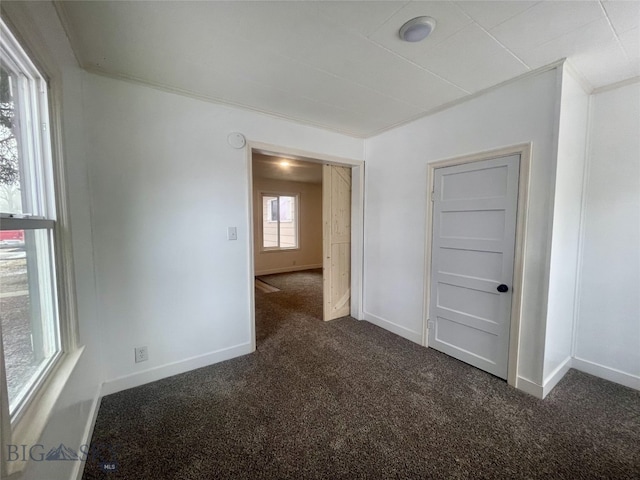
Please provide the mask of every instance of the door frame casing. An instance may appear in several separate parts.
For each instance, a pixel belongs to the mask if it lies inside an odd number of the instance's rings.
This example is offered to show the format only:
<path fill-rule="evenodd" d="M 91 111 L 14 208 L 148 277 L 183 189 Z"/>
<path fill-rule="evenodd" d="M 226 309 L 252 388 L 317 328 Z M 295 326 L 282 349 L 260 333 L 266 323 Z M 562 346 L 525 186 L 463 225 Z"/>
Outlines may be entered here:
<path fill-rule="evenodd" d="M 520 168 L 518 184 L 514 262 L 510 327 L 507 379 L 508 384 L 515 387 L 517 378 L 519 347 L 520 349 L 520 330 L 523 296 L 524 272 L 524 259 L 529 191 L 530 163 L 532 148 L 531 142 L 435 161 L 427 164 L 427 208 L 425 252 L 425 285 L 423 307 L 423 321 L 422 342 L 424 346 L 428 348 L 428 327 L 431 296 L 431 281 L 432 277 L 431 266 L 433 231 L 433 207 L 432 194 L 434 190 L 435 170 L 441 168 L 465 164 L 469 164 L 492 159 L 514 155 L 520 155 Z"/>
<path fill-rule="evenodd" d="M 364 217 L 364 173 L 365 161 L 361 160 L 330 155 L 260 142 L 247 140 L 246 147 L 246 153 L 248 188 L 248 211 L 247 220 L 249 267 L 248 271 L 251 325 L 251 347 L 253 352 L 256 347 L 255 312 L 255 290 L 254 281 L 255 267 L 254 262 L 255 258 L 253 216 L 253 180 L 252 161 L 254 152 L 275 156 L 283 156 L 287 158 L 321 164 L 327 164 L 350 167 L 352 171 L 351 212 L 351 308 L 350 315 L 359 320 L 363 320 L 363 303 Z"/>

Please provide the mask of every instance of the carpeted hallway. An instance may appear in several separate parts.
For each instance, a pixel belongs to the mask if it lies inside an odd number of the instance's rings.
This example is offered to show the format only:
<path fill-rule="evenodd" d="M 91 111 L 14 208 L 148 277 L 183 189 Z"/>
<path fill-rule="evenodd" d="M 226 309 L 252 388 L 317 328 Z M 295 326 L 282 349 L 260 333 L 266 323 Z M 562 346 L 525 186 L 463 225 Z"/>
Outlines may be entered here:
<path fill-rule="evenodd" d="M 572 370 L 543 402 L 509 387 L 501 380 L 430 349 L 426 349 L 367 323 L 347 318 L 325 323 L 321 321 L 321 271 L 311 271 L 261 277 L 262 281 L 281 290 L 268 294 L 256 289 L 257 352 L 103 398 L 91 444 L 97 457 L 87 462 L 83 479 L 302 479 L 535 478 L 574 479 L 640 477 L 640 393 Z M 100 461 L 117 461 L 117 471 L 106 473 L 99 469 Z"/>

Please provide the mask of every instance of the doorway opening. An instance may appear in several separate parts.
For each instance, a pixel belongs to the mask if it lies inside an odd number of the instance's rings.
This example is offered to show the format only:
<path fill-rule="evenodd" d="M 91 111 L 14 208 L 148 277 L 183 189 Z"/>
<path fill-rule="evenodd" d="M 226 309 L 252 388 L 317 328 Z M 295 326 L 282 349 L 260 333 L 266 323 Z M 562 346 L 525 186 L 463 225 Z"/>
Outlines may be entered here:
<path fill-rule="evenodd" d="M 361 320 L 362 250 L 362 226 L 363 162 L 323 156 L 262 145 L 249 146 L 250 223 L 251 239 L 250 266 L 253 340 L 263 341 L 277 325 L 270 325 L 274 321 L 287 321 L 297 318 L 318 321 L 329 320 L 350 315 Z"/>

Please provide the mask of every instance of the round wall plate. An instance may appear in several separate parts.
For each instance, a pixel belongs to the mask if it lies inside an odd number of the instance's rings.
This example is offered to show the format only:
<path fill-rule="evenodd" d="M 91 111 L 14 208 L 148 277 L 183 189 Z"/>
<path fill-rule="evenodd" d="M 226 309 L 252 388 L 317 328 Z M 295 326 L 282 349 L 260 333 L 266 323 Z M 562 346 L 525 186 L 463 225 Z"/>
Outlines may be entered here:
<path fill-rule="evenodd" d="M 228 135 L 227 139 L 229 144 L 234 148 L 239 149 L 243 148 L 246 144 L 246 140 L 243 134 L 237 132 L 233 132 Z"/>

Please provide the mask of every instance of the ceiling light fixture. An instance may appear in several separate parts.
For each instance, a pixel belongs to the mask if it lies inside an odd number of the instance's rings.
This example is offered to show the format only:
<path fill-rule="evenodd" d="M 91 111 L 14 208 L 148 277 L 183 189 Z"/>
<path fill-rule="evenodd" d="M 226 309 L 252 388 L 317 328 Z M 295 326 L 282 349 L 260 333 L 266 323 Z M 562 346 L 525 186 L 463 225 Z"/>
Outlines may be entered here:
<path fill-rule="evenodd" d="M 283 167 L 287 167 L 291 164 L 286 160 L 281 160 L 279 163 L 280 166 Z"/>
<path fill-rule="evenodd" d="M 421 41 L 428 37 L 436 27 L 436 20 L 431 17 L 425 16 L 419 16 L 408 21 L 399 29 L 399 35 L 402 40 L 409 42 L 416 42 Z"/>

